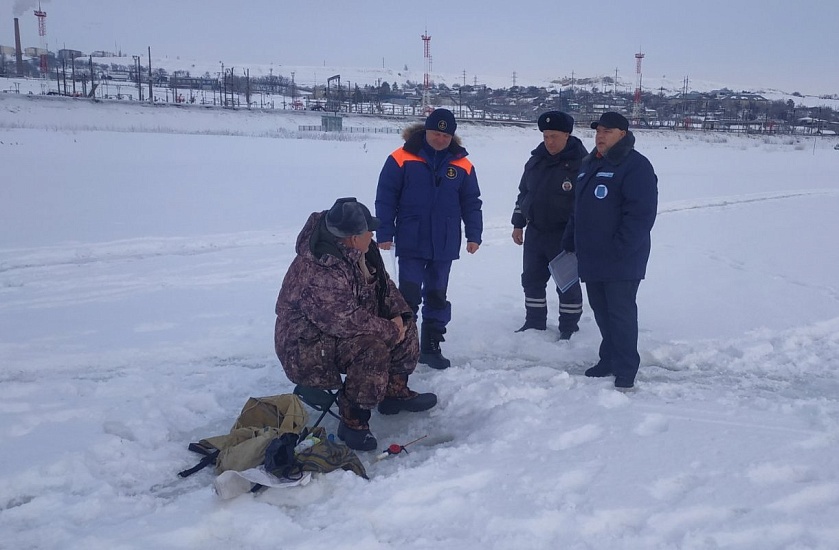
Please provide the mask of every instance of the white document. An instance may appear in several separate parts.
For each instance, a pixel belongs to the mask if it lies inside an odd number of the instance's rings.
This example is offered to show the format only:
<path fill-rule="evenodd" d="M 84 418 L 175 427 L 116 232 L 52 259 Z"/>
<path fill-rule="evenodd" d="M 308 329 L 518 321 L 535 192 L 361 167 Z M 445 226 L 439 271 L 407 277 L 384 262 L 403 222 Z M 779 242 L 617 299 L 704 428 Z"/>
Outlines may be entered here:
<path fill-rule="evenodd" d="M 577 259 L 575 254 L 564 251 L 561 251 L 549 264 L 549 270 L 557 287 L 564 293 L 579 280 Z"/>

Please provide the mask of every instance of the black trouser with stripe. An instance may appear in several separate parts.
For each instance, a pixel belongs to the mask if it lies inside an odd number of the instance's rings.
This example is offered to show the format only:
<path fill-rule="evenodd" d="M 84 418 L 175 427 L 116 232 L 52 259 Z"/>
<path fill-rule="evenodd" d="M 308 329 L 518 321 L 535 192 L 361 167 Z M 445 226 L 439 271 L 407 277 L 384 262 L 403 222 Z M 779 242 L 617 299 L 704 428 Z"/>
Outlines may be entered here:
<path fill-rule="evenodd" d="M 547 232 L 530 225 L 526 228 L 523 249 L 523 270 L 521 278 L 525 296 L 526 321 L 533 326 L 545 327 L 547 319 L 547 283 L 552 278 L 547 264 L 561 252 L 562 232 Z M 578 324 L 582 314 L 583 304 L 582 291 L 579 281 L 563 294 L 552 282 L 551 287 L 556 289 L 559 299 L 559 332 L 574 332 L 578 330 Z"/>

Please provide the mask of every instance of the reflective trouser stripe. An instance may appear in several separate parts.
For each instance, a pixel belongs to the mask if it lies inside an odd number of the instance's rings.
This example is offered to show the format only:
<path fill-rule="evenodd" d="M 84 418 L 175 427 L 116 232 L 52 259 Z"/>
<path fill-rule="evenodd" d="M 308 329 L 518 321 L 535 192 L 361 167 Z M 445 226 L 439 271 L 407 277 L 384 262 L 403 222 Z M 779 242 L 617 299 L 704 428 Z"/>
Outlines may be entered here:
<path fill-rule="evenodd" d="M 571 304 L 565 303 L 561 303 L 559 309 L 560 313 L 577 314 L 581 314 L 583 309 L 583 303 Z"/>

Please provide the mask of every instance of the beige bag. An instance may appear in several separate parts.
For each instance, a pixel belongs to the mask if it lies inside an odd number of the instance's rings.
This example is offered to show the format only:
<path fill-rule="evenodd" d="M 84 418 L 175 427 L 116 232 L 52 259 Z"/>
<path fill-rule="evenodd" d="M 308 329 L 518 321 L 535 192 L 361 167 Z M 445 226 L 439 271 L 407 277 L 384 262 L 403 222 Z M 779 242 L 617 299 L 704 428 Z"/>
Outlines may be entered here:
<path fill-rule="evenodd" d="M 244 406 L 231 431 L 243 427 L 274 427 L 279 429 L 281 433 L 300 433 L 307 423 L 308 418 L 302 403 L 297 395 L 291 394 L 282 394 L 273 396 L 256 398 L 250 397 Z"/>
<path fill-rule="evenodd" d="M 271 441 L 285 433 L 300 433 L 306 425 L 308 416 L 299 398 L 291 393 L 273 396 L 255 398 L 250 396 L 229 434 L 203 439 L 198 444 L 220 450 L 216 463 L 215 472 L 219 474 L 228 470 L 241 471 L 258 466 L 263 463 L 266 450 Z"/>
<path fill-rule="evenodd" d="M 266 450 L 271 441 L 284 433 L 274 427 L 267 427 L 262 429 L 242 428 L 235 429 L 227 436 L 220 436 L 225 438 L 224 442 L 219 442 L 221 450 L 216 462 L 215 473 L 219 474 L 228 470 L 242 471 L 259 466 L 264 462 Z M 210 443 L 216 445 L 211 441 L 217 438 L 211 438 Z"/>

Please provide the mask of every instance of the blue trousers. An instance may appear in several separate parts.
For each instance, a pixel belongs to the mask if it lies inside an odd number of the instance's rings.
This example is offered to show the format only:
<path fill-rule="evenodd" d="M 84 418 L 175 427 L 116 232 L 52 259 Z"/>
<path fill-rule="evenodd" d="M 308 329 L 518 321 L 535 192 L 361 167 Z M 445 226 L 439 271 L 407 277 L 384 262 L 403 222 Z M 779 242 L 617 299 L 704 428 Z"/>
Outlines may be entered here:
<path fill-rule="evenodd" d="M 529 224 L 526 229 L 523 251 L 523 268 L 521 280 L 525 296 L 526 320 L 532 324 L 545 327 L 547 318 L 547 285 L 551 277 L 548 265 L 561 251 L 562 233 L 542 231 Z M 583 309 L 582 290 L 579 281 L 562 294 L 554 283 L 550 286 L 556 289 L 559 299 L 559 332 L 574 332 L 578 330 L 578 325 Z"/>
<path fill-rule="evenodd" d="M 399 289 L 408 304 L 416 316 L 422 305 L 422 322 L 426 329 L 440 335 L 445 333 L 447 325 L 451 319 L 451 305 L 446 298 L 452 261 L 437 261 L 414 258 L 406 258 L 400 256 L 398 261 L 399 265 Z"/>
<path fill-rule="evenodd" d="M 601 282 L 586 282 L 585 284 L 589 303 L 602 337 L 599 353 L 600 365 L 609 366 L 616 377 L 628 378 L 634 380 L 640 364 L 640 357 L 637 349 L 638 335 L 638 322 L 636 298 L 640 283 L 639 279 L 629 281 Z"/>

